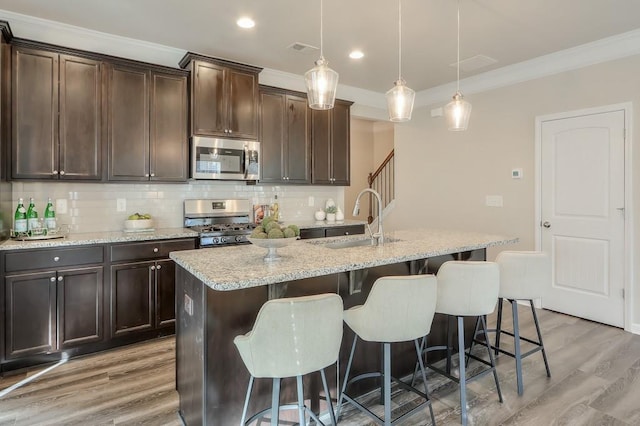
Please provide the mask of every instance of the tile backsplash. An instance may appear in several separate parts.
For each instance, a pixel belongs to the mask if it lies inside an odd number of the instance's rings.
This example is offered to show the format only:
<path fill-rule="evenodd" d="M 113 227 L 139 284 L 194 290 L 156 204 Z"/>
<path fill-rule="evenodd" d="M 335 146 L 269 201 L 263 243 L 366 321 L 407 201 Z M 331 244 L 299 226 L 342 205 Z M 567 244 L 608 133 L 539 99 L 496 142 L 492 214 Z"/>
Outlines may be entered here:
<path fill-rule="evenodd" d="M 236 182 L 193 181 L 185 184 L 155 184 L 151 183 L 137 184 L 132 183 L 122 184 L 47 182 L 12 182 L 13 211 L 19 198 L 24 198 L 27 204 L 30 197 L 34 198 L 38 214 L 42 217 L 48 197 L 52 199 L 57 208 L 57 214 L 59 224 L 69 224 L 72 232 L 115 231 L 123 229 L 123 222 L 129 215 L 137 212 L 152 214 L 157 228 L 174 228 L 183 226 L 183 203 L 184 199 L 207 198 L 245 198 L 251 200 L 253 204 L 268 204 L 277 194 L 282 219 L 288 221 L 311 221 L 315 211 L 323 206 L 328 198 L 334 199 L 337 205 L 344 206 L 344 191 L 343 187 L 317 186 L 292 186 L 248 185 Z M 125 200 L 127 211 L 117 212 L 118 200 Z M 61 211 L 65 203 L 67 212 Z"/>

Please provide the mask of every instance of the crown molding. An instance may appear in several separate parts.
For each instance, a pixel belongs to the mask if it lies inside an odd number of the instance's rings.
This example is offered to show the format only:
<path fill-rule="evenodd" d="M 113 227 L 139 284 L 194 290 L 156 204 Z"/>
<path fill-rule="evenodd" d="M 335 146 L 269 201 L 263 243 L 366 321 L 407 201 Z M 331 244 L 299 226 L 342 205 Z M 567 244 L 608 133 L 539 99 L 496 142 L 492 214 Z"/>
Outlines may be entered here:
<path fill-rule="evenodd" d="M 151 63 L 175 68 L 187 52 L 186 50 L 110 34 L 12 12 L 0 9 L 0 19 L 11 23 L 12 32 L 22 38 Z M 460 84 L 465 95 L 483 92 L 559 73 L 621 58 L 640 54 L 640 30 L 635 30 L 596 41 L 483 73 L 461 80 Z M 337 98 L 350 100 L 355 102 L 354 108 L 363 110 L 363 114 L 376 118 L 386 116 L 386 101 L 385 94 L 345 85 L 338 85 Z M 302 92 L 306 91 L 303 76 L 286 72 L 265 68 L 260 74 L 260 83 Z M 448 101 L 456 90 L 456 82 L 453 82 L 420 91 L 416 95 L 415 107 L 429 106 Z"/>
<path fill-rule="evenodd" d="M 460 81 L 460 86 L 464 95 L 483 92 L 515 84 L 593 65 L 640 54 L 640 30 L 634 30 L 613 36 L 525 61 L 473 76 Z M 443 102 L 448 102 L 456 91 L 456 82 L 446 84 L 421 91 L 416 94 L 416 107 L 428 106 Z"/>

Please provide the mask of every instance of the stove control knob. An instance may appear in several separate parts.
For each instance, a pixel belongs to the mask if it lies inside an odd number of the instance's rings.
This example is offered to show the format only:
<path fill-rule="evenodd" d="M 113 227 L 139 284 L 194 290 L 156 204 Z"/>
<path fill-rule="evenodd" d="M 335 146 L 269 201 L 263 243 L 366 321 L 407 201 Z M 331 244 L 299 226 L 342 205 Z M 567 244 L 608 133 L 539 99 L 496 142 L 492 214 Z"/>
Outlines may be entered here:
<path fill-rule="evenodd" d="M 218 244 L 219 240 L 218 238 L 213 238 L 212 240 L 213 244 Z"/>
<path fill-rule="evenodd" d="M 235 239 L 236 242 L 240 242 L 244 240 L 244 237 L 242 236 L 236 236 Z"/>
<path fill-rule="evenodd" d="M 225 243 L 229 240 L 225 237 L 221 237 L 220 239 L 220 243 Z"/>

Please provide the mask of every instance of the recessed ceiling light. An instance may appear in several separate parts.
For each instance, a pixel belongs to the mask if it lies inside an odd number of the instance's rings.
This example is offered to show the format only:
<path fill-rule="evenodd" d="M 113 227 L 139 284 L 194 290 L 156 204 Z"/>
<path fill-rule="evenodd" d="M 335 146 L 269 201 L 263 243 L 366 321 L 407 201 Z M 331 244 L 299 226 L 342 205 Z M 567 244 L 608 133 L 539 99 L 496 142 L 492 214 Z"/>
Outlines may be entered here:
<path fill-rule="evenodd" d="M 350 52 L 349 57 L 353 59 L 360 59 L 364 57 L 364 53 L 362 51 L 358 50 L 353 50 L 355 51 Z"/>
<path fill-rule="evenodd" d="M 239 19 L 236 22 L 239 27 L 247 29 L 252 28 L 255 26 L 255 21 L 248 17 L 243 17 Z"/>

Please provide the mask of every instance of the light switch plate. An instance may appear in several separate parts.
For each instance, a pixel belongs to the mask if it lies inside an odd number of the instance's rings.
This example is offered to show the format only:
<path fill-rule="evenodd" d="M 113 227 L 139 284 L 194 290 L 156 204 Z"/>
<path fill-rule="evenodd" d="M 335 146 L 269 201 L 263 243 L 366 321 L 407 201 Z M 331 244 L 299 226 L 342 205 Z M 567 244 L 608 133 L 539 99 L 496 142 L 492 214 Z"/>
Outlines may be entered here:
<path fill-rule="evenodd" d="M 117 212 L 125 212 L 126 210 L 126 199 L 118 198 L 117 201 L 116 206 Z"/>
<path fill-rule="evenodd" d="M 314 197 L 313 196 L 309 196 L 308 199 L 308 205 L 309 207 L 313 207 L 315 203 Z"/>

